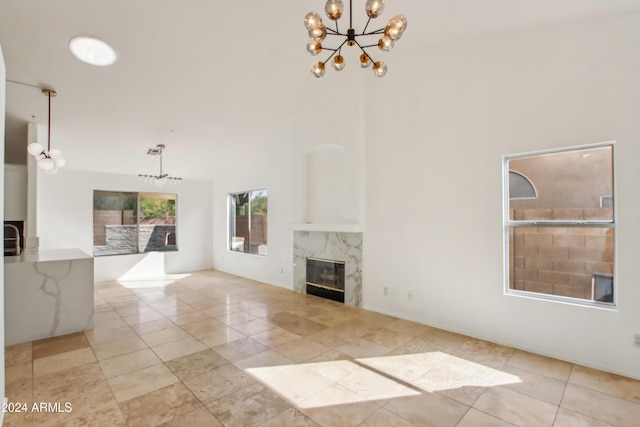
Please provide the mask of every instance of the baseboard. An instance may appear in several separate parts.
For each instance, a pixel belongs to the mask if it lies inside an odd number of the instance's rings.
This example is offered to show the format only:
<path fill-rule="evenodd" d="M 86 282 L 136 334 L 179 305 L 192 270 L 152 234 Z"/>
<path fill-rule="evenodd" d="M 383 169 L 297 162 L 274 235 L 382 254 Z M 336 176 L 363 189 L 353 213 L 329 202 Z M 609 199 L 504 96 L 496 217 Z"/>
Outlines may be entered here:
<path fill-rule="evenodd" d="M 569 357 L 565 355 L 548 352 L 543 352 L 538 349 L 516 343 L 508 342 L 502 340 L 498 340 L 491 336 L 480 334 L 474 334 L 467 331 L 449 328 L 438 324 L 426 323 L 425 321 L 401 314 L 371 306 L 364 306 L 363 308 L 371 311 L 428 326 L 477 339 L 488 341 L 497 344 L 513 348 L 554 359 L 618 375 L 636 380 L 640 380 L 640 376 L 635 372 L 629 372 L 624 370 L 614 369 L 608 366 L 597 364 L 577 358 Z"/>

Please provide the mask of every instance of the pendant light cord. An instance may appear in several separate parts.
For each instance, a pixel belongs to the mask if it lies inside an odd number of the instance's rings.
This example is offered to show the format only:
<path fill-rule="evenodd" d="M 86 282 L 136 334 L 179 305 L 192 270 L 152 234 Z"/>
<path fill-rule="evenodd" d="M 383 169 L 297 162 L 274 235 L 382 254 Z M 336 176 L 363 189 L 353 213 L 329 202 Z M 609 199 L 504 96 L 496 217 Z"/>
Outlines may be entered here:
<path fill-rule="evenodd" d="M 48 154 L 51 150 L 50 145 L 51 136 L 50 138 L 51 128 L 51 92 L 49 92 L 48 95 L 48 146 L 47 150 Z"/>
<path fill-rule="evenodd" d="M 350 22 L 350 27 L 348 28 L 353 28 L 352 19 L 352 0 L 350 0 L 349 18 Z"/>

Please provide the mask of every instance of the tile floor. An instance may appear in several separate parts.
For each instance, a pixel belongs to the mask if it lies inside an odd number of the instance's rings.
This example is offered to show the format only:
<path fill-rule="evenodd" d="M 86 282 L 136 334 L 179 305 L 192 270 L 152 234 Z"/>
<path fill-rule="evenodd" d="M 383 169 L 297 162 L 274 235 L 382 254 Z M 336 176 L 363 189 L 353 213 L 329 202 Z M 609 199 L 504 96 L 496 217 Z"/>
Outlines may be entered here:
<path fill-rule="evenodd" d="M 89 331 L 11 346 L 6 349 L 6 394 L 12 404 L 26 403 L 28 411 L 6 413 L 5 426 L 269 426 L 273 427 L 294 426 L 449 426 L 470 427 L 493 426 L 625 426 L 640 425 L 640 382 L 387 316 L 274 287 L 215 271 L 204 271 L 155 281 L 98 283 L 95 287 L 95 328 Z M 55 405 L 33 412 L 33 402 Z"/>

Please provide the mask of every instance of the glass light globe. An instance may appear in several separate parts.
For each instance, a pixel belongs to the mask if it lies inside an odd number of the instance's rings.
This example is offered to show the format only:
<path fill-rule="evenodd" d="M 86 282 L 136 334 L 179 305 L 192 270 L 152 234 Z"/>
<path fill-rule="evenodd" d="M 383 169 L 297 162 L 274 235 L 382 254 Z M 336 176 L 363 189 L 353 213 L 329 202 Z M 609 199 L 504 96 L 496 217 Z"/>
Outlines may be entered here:
<path fill-rule="evenodd" d="M 61 150 L 57 149 L 51 149 L 49 152 L 49 157 L 55 160 L 56 160 L 63 157 Z"/>
<path fill-rule="evenodd" d="M 332 64 L 333 68 L 337 71 L 339 71 L 343 70 L 346 64 L 344 61 L 344 57 L 340 55 L 336 55 L 333 60 Z"/>
<path fill-rule="evenodd" d="M 342 0 L 327 0 L 325 7 L 325 11 L 328 17 L 332 20 L 339 20 L 342 15 L 344 9 L 344 5 Z"/>
<path fill-rule="evenodd" d="M 52 161 L 56 164 L 56 166 L 60 168 L 64 167 L 67 163 L 67 159 L 63 158 L 65 157 L 60 156 Z"/>
<path fill-rule="evenodd" d="M 393 40 L 391 40 L 386 37 L 381 37 L 378 43 L 378 46 L 381 51 L 387 52 L 393 49 L 394 45 L 395 44 Z"/>
<path fill-rule="evenodd" d="M 392 17 L 390 21 L 391 22 L 395 25 L 398 30 L 402 33 L 406 30 L 407 24 L 407 20 L 405 16 L 401 14 L 397 14 Z"/>
<path fill-rule="evenodd" d="M 58 168 L 63 167 L 66 165 L 66 160 L 63 155 L 61 151 L 57 149 L 51 149 L 49 153 L 49 157 L 53 160 L 55 164 Z"/>
<path fill-rule="evenodd" d="M 55 164 L 53 160 L 49 158 L 43 158 L 37 161 L 37 163 L 39 168 L 43 169 L 45 171 L 51 170 L 51 169 L 55 168 Z"/>
<path fill-rule="evenodd" d="M 373 65 L 372 69 L 376 77 L 383 77 L 386 75 L 387 71 L 387 65 L 383 63 L 385 62 L 378 61 Z"/>
<path fill-rule="evenodd" d="M 318 41 L 322 41 L 325 39 L 326 35 L 326 28 L 324 24 L 320 23 L 320 24 L 310 28 L 308 33 L 310 39 Z"/>
<path fill-rule="evenodd" d="M 318 13 L 314 12 L 310 12 L 305 16 L 304 21 L 305 27 L 309 30 L 314 27 L 319 25 L 322 24 L 322 20 L 320 15 Z"/>
<path fill-rule="evenodd" d="M 310 40 L 307 44 L 307 52 L 313 56 L 318 55 L 322 50 L 322 46 L 320 42 L 315 40 Z"/>
<path fill-rule="evenodd" d="M 361 67 L 366 68 L 370 65 L 370 58 L 364 53 L 362 53 L 359 58 L 359 60 Z"/>
<path fill-rule="evenodd" d="M 365 9 L 367 14 L 370 18 L 376 18 L 382 14 L 384 10 L 384 0 L 367 0 L 365 5 Z"/>
<path fill-rule="evenodd" d="M 58 167 L 54 164 L 53 168 L 47 170 L 43 170 L 45 174 L 53 175 L 57 173 L 58 171 Z"/>
<path fill-rule="evenodd" d="M 406 29 L 407 25 L 407 20 L 405 16 L 401 14 L 397 14 L 392 17 L 388 23 L 385 29 L 384 33 L 386 37 L 393 41 L 399 40 Z"/>
<path fill-rule="evenodd" d="M 325 67 L 324 63 L 320 62 L 317 62 L 312 65 L 311 70 L 312 73 L 315 77 L 319 78 L 325 75 Z"/>
<path fill-rule="evenodd" d="M 389 25 L 387 25 L 384 31 L 384 33 L 385 37 L 392 41 L 396 41 L 399 40 L 401 36 L 401 32 L 396 28 Z"/>
<path fill-rule="evenodd" d="M 44 151 L 44 147 L 41 144 L 37 143 L 30 143 L 27 148 L 28 153 L 33 156 L 39 156 Z"/>

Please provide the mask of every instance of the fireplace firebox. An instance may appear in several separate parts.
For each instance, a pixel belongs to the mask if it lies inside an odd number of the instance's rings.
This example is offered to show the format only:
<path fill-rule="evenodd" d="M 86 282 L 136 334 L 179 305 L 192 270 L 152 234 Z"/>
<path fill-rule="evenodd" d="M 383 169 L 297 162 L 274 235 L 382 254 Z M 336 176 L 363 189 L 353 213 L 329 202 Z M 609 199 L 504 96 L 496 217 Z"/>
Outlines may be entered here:
<path fill-rule="evenodd" d="M 341 261 L 330 260 L 314 258 L 306 258 L 306 292 L 309 294 L 344 303 L 345 289 L 345 263 Z"/>

